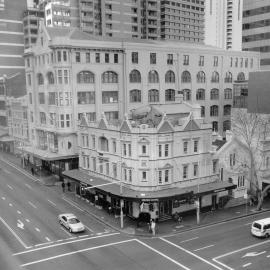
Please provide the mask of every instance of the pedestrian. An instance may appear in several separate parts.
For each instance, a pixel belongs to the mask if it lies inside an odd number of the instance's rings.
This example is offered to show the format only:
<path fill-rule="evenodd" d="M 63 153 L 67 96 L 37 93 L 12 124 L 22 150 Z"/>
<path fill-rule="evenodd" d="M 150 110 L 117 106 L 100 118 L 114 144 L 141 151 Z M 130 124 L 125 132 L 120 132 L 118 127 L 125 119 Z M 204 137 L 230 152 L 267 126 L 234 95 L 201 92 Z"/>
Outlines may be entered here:
<path fill-rule="evenodd" d="M 71 191 L 71 183 L 69 182 L 67 183 L 68 191 Z"/>
<path fill-rule="evenodd" d="M 65 183 L 63 181 L 62 184 L 61 184 L 63 192 L 65 192 Z"/>
<path fill-rule="evenodd" d="M 151 233 L 152 221 L 152 219 L 150 219 L 148 225 L 149 233 Z"/>
<path fill-rule="evenodd" d="M 152 235 L 155 236 L 156 230 L 155 232 L 156 228 L 156 225 L 155 220 L 152 220 L 151 225 Z"/>
<path fill-rule="evenodd" d="M 32 166 L 31 171 L 32 175 L 34 175 L 34 170 Z"/>

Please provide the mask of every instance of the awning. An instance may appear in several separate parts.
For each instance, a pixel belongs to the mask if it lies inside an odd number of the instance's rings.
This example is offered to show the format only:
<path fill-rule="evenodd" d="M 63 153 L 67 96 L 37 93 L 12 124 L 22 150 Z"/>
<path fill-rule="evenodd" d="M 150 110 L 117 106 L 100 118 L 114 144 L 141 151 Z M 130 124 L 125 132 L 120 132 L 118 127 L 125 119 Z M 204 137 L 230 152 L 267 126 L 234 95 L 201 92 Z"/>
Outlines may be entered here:
<path fill-rule="evenodd" d="M 168 198 L 179 198 L 177 199 L 183 198 L 190 197 L 194 194 L 191 187 L 185 188 L 178 188 L 176 187 L 159 190 L 153 191 L 146 191 L 148 192 L 134 190 L 127 187 L 123 185 L 122 188 L 122 193 L 120 193 L 120 185 L 121 185 L 120 181 L 111 181 L 100 178 L 89 174 L 81 170 L 77 169 L 75 170 L 63 171 L 62 175 L 70 179 L 75 180 L 96 188 L 97 189 L 107 192 L 107 193 L 115 196 L 122 197 L 127 199 L 129 198 L 141 200 L 163 199 Z"/>
<path fill-rule="evenodd" d="M 79 156 L 77 155 L 62 155 L 58 153 L 56 153 L 50 152 L 46 150 L 42 150 L 31 146 L 23 146 L 17 148 L 21 150 L 21 151 L 25 153 L 25 152 L 30 154 L 42 160 L 51 161 L 61 160 L 66 159 L 75 158 Z"/>
<path fill-rule="evenodd" d="M 15 139 L 9 136 L 3 136 L 1 137 L 0 138 L 0 142 L 13 142 L 14 140 Z"/>

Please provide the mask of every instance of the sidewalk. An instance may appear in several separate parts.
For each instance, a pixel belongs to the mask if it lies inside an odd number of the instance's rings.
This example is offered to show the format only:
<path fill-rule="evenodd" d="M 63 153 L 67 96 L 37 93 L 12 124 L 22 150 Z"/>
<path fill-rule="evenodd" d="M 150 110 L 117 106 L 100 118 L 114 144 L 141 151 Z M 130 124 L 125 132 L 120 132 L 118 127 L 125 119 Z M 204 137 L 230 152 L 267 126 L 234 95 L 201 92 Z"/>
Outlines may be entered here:
<path fill-rule="evenodd" d="M 84 199 L 80 198 L 73 192 L 68 191 L 64 192 L 62 191 L 61 184 L 56 177 L 39 177 L 38 179 L 42 184 L 47 186 L 55 192 L 71 201 L 90 215 L 94 217 L 113 229 L 130 235 L 147 236 L 147 237 L 152 236 L 148 229 L 148 224 L 141 224 L 138 228 L 136 221 L 128 217 L 124 217 L 124 229 L 120 229 L 120 218 L 108 213 L 106 210 L 99 209 Z M 156 229 L 156 233 L 158 236 L 171 234 L 196 228 L 200 226 L 204 226 L 234 219 L 247 215 L 252 215 L 256 213 L 256 206 L 243 205 L 227 209 L 220 209 L 210 212 L 200 214 L 200 223 L 198 226 L 197 222 L 196 215 L 184 216 L 183 221 L 179 224 L 172 220 L 165 221 L 157 224 Z M 0 152 L 0 157 L 3 157 L 3 159 L 12 163 L 16 166 L 22 168 L 20 159 L 14 155 L 6 153 Z M 266 200 L 263 205 L 263 210 L 260 212 L 266 211 L 270 211 L 270 200 Z M 28 171 L 30 175 L 32 173 Z"/>

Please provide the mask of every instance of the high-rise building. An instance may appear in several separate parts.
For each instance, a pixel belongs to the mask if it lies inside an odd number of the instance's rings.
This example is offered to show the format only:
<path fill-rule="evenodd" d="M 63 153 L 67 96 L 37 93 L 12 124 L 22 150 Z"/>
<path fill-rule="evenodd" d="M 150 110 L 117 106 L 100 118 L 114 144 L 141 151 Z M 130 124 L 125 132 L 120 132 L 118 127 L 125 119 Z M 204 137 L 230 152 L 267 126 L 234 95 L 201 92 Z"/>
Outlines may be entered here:
<path fill-rule="evenodd" d="M 243 10 L 243 35 L 242 39 L 243 45 L 243 50 L 248 51 L 256 51 L 261 52 L 261 69 L 270 69 L 270 37 L 269 33 L 270 17 L 270 2 L 266 0 L 245 0 Z"/>
<path fill-rule="evenodd" d="M 242 39 L 241 41 L 242 34 L 242 18 L 243 0 L 205 0 L 205 44 L 215 46 L 224 49 L 234 50 L 238 50 L 238 51 L 242 49 Z"/>

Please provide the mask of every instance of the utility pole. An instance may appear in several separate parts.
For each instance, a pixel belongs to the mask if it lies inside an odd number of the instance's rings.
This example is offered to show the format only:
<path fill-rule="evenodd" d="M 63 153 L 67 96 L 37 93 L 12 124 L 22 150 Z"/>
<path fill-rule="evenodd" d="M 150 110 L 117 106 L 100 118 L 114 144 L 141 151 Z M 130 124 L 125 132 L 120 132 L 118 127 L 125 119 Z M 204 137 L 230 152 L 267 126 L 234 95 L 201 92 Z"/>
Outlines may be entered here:
<path fill-rule="evenodd" d="M 200 222 L 200 204 L 199 189 L 199 184 L 198 182 L 197 188 L 197 192 L 198 196 L 196 202 L 195 200 L 196 208 L 197 223 L 199 226 Z"/>

